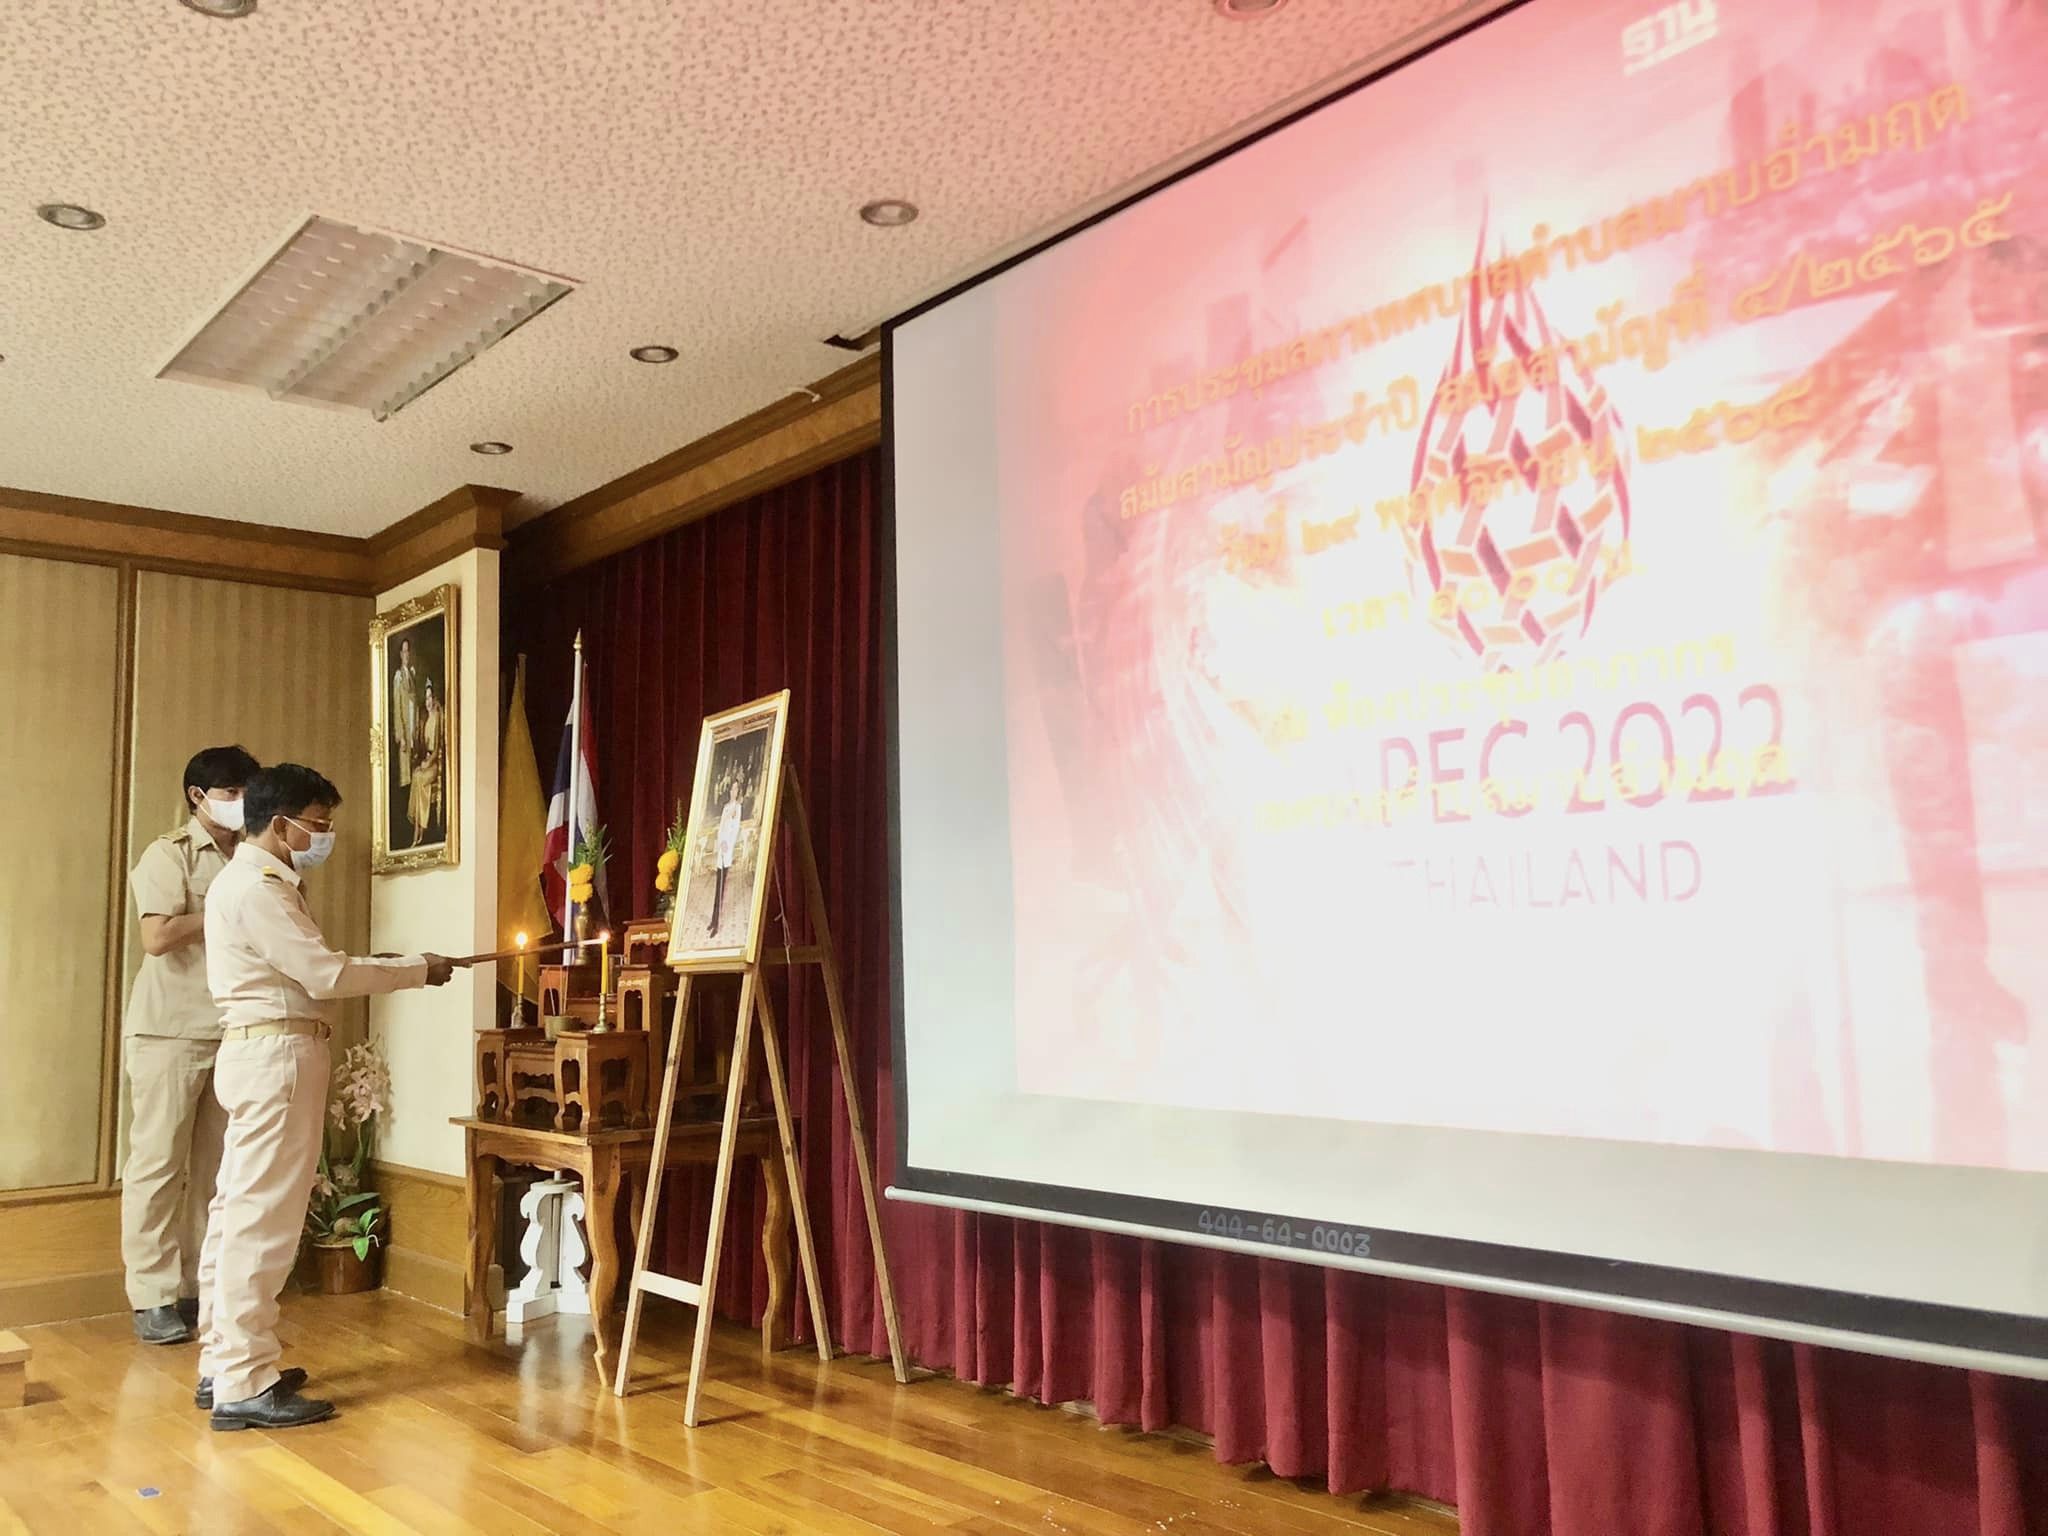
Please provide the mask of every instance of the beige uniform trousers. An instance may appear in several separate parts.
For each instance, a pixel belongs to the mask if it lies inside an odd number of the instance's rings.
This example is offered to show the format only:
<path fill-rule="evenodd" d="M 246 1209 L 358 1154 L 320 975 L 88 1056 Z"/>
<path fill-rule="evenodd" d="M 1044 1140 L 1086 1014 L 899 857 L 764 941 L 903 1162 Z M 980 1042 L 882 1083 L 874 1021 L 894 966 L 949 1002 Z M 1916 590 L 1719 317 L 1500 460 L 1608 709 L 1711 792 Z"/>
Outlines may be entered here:
<path fill-rule="evenodd" d="M 198 1297 L 201 1255 L 226 1120 L 212 1087 L 217 1040 L 135 1035 L 124 1041 L 124 1062 L 132 1108 L 128 1153 L 122 1174 L 121 1219 L 123 1256 L 130 1307 L 140 1310 L 170 1305 L 182 1297 Z"/>
<path fill-rule="evenodd" d="M 200 1267 L 201 1339 L 200 1376 L 212 1378 L 215 1403 L 230 1404 L 260 1395 L 279 1379 L 278 1302 L 295 1264 L 321 1149 L 331 1065 L 329 1046 L 324 1036 L 296 1034 L 225 1040 L 219 1048 L 214 1087 L 227 1116 L 225 1144 Z"/>

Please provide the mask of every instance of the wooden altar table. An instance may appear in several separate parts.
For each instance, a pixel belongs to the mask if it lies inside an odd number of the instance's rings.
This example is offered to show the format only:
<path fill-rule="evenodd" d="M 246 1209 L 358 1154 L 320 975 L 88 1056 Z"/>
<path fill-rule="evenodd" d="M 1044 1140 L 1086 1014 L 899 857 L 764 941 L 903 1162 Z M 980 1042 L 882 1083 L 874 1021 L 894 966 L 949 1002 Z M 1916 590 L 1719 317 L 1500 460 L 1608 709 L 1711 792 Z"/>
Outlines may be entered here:
<path fill-rule="evenodd" d="M 621 1271 L 614 1216 L 622 1198 L 626 1203 L 636 1240 L 641 1218 L 640 1200 L 628 1197 L 628 1186 L 646 1177 L 654 1135 L 652 1127 L 603 1129 L 580 1133 L 461 1116 L 451 1121 L 465 1130 L 466 1194 L 472 1236 L 465 1276 L 465 1309 L 470 1337 L 484 1343 L 494 1333 L 494 1313 L 486 1282 L 497 1253 L 498 1183 L 505 1167 L 530 1166 L 576 1177 L 581 1182 L 591 1263 L 589 1288 L 596 1358 L 602 1374 L 612 1353 L 613 1307 Z M 767 1263 L 768 1295 L 762 1326 L 764 1349 L 779 1346 L 784 1305 L 792 1309 L 790 1202 L 775 1119 L 771 1114 L 741 1120 L 736 1153 L 759 1162 L 766 1177 L 767 1196 L 761 1243 Z M 672 1131 L 665 1165 L 716 1164 L 721 1126 L 716 1121 L 678 1123 Z"/>

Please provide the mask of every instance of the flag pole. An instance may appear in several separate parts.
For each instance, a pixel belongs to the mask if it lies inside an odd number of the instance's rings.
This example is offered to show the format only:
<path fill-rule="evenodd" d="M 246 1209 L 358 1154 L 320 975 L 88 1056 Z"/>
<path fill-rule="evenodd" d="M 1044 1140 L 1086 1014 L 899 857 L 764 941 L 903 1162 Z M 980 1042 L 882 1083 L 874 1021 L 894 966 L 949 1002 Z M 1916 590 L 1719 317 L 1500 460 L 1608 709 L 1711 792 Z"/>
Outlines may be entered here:
<path fill-rule="evenodd" d="M 579 798 L 577 791 L 581 766 L 580 749 L 581 693 L 583 682 L 582 636 L 580 628 L 575 635 L 571 709 L 571 750 L 565 819 L 568 832 L 568 868 L 574 869 L 577 843 Z M 564 939 L 573 939 L 576 904 L 572 894 L 573 881 L 565 881 Z"/>

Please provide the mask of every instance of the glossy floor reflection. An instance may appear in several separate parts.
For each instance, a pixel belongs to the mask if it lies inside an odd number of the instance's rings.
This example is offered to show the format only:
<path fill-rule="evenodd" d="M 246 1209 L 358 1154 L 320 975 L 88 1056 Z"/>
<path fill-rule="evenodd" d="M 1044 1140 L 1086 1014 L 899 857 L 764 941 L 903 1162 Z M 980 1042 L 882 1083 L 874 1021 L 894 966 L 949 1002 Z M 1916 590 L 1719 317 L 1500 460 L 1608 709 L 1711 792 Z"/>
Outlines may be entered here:
<path fill-rule="evenodd" d="M 427 1533 L 654 1532 L 831 1533 L 916 1532 L 1211 1536 L 1377 1532 L 1392 1536 L 1444 1536 L 1456 1523 L 1427 1509 L 1332 1497 L 1251 1469 L 1217 1466 L 1205 1446 L 1099 1427 L 1089 1419 L 936 1377 L 897 1387 L 884 1364 L 850 1357 L 824 1367 L 800 1348 L 763 1359 L 756 1335 L 721 1329 L 705 1394 L 706 1424 L 692 1434 L 679 1423 L 689 1314 L 662 1306 L 642 1337 L 638 1393 L 623 1402 L 598 1388 L 583 1320 L 559 1319 L 529 1330 L 522 1345 L 470 1346 L 457 1318 L 402 1298 L 374 1293 L 353 1297 L 289 1296 L 283 1325 L 287 1360 L 311 1371 L 311 1392 L 338 1401 L 337 1419 L 291 1432 L 215 1434 L 190 1403 L 195 1347 L 142 1348 L 121 1316 L 24 1330 L 34 1352 L 28 1405 L 0 1412 L 0 1533 Z"/>

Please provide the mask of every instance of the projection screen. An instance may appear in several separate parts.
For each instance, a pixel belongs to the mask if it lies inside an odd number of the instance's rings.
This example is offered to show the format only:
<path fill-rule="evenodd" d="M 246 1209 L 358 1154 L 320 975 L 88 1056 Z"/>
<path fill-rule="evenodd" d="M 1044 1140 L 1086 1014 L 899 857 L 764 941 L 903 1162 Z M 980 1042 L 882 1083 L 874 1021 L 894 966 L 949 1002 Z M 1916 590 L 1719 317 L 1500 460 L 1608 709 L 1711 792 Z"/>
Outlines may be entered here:
<path fill-rule="evenodd" d="M 894 1195 L 2034 1374 L 2048 1370 L 2048 270 L 2048 11 L 1871 0 L 1690 0 L 1653 12 L 1591 0 L 1535 0 L 1304 114 L 900 318 L 885 330 L 897 1015 Z"/>

